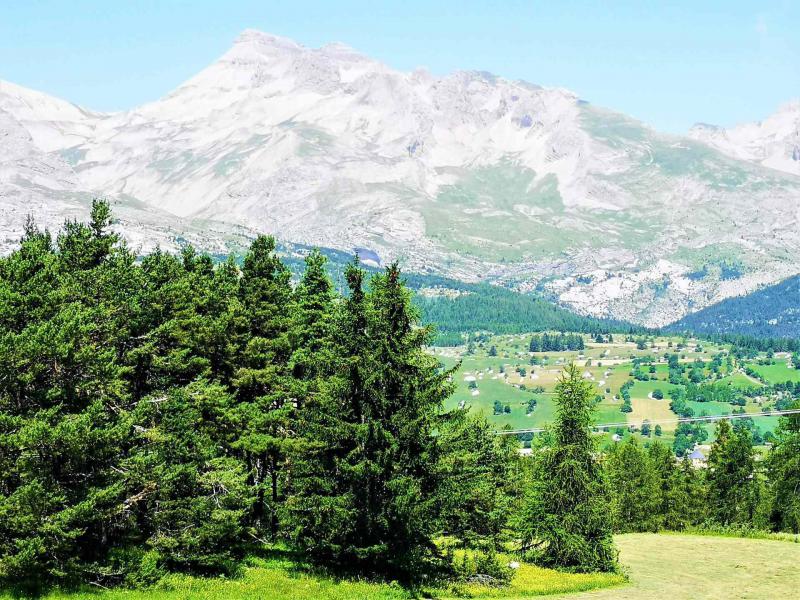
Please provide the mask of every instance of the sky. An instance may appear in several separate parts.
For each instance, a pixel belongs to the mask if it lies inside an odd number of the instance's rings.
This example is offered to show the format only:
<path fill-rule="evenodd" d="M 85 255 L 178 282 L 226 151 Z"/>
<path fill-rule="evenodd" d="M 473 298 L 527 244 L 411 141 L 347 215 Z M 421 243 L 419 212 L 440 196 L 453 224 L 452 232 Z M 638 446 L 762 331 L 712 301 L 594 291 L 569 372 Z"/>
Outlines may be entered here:
<path fill-rule="evenodd" d="M 242 30 L 252 28 L 292 38 L 310 48 L 340 41 L 401 71 L 423 67 L 440 76 L 458 69 L 485 70 L 507 78 L 570 89 L 589 102 L 624 112 L 666 132 L 683 133 L 696 121 L 729 126 L 766 117 L 787 101 L 800 96 L 800 0 L 755 2 L 703 0 L 662 2 L 634 1 L 581 2 L 571 1 L 460 1 L 407 0 L 391 2 L 346 0 L 108 1 L 0 0 L 0 78 L 101 111 L 123 110 L 163 96 L 223 54 Z"/>

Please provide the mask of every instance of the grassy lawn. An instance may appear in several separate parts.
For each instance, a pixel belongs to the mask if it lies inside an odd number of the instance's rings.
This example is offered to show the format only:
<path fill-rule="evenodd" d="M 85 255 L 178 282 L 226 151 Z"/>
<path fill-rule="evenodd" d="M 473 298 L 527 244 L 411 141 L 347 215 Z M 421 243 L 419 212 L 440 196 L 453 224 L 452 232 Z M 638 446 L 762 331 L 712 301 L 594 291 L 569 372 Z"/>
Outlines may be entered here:
<path fill-rule="evenodd" d="M 629 534 L 616 537 L 622 564 L 629 577 L 629 583 L 618 575 L 568 574 L 522 564 L 509 588 L 473 586 L 461 589 L 460 593 L 476 598 L 526 598 L 544 595 L 553 599 L 667 598 L 674 600 L 733 598 L 744 599 L 795 598 L 800 581 L 800 544 L 788 541 L 666 533 L 662 534 Z M 236 579 L 206 579 L 178 576 L 170 578 L 161 588 L 147 591 L 89 591 L 77 593 L 52 592 L 40 598 L 44 600 L 148 600 L 233 599 L 256 600 L 402 600 L 414 597 L 412 593 L 395 584 L 333 579 L 301 570 L 287 558 L 276 557 L 264 559 L 252 559 L 241 577 Z M 453 598 L 453 590 L 423 590 L 423 597 Z M 14 596 L 0 594 L 1 600 L 10 600 Z"/>
<path fill-rule="evenodd" d="M 775 364 L 769 365 L 759 365 L 754 363 L 749 365 L 768 382 L 772 384 L 777 383 L 783 383 L 787 381 L 796 382 L 800 381 L 800 370 L 788 367 L 786 359 L 776 359 Z"/>
<path fill-rule="evenodd" d="M 631 534 L 617 537 L 620 559 L 630 576 L 630 584 L 622 589 L 610 589 L 578 594 L 560 595 L 552 598 L 582 600 L 586 599 L 653 598 L 668 598 L 672 600 L 749 599 L 788 598 L 797 597 L 797 591 L 800 586 L 800 544 L 782 541 L 670 534 Z"/>
<path fill-rule="evenodd" d="M 64 592 L 54 591 L 37 598 L 41 600 L 285 600 L 403 600 L 422 597 L 431 598 L 469 597 L 474 598 L 521 598 L 564 593 L 572 593 L 625 584 L 625 579 L 622 575 L 601 573 L 585 574 L 565 573 L 522 563 L 508 587 L 498 588 L 479 585 L 468 585 L 450 589 L 431 589 L 409 590 L 396 583 L 387 583 L 359 580 L 338 579 L 306 571 L 287 558 L 276 557 L 265 559 L 250 559 L 249 564 L 240 577 L 231 579 L 170 576 L 156 588 L 148 590 L 90 590 L 78 592 Z M 0 593 L 0 600 L 10 600 L 19 596 Z"/>

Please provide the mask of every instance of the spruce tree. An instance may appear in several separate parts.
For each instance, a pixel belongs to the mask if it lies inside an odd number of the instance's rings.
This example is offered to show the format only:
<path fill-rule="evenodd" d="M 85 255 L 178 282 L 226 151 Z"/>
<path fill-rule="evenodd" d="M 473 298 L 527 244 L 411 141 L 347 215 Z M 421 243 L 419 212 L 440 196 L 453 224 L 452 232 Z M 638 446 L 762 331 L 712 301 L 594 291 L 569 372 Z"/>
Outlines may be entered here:
<path fill-rule="evenodd" d="M 306 407 L 307 430 L 312 442 L 293 465 L 295 494 L 287 502 L 287 519 L 295 543 L 325 562 L 408 578 L 420 574 L 434 554 L 433 536 L 439 523 L 440 450 L 435 433 L 440 407 L 452 388 L 436 360 L 423 351 L 432 331 L 417 326 L 417 316 L 396 264 L 372 279 L 369 293 L 363 289 L 364 272 L 353 264 L 345 271 L 350 294 L 338 313 L 336 328 L 337 375 L 326 384 L 326 391 Z"/>
<path fill-rule="evenodd" d="M 640 447 L 633 437 L 614 447 L 610 453 L 607 462 L 610 483 L 613 491 L 613 509 L 615 530 L 622 532 L 632 532 L 657 531 L 660 526 L 659 508 L 661 503 L 659 482 L 647 452 Z"/>
<path fill-rule="evenodd" d="M 236 445 L 246 459 L 255 496 L 252 518 L 255 527 L 268 527 L 270 534 L 275 537 L 278 532 L 278 513 L 283 496 L 281 475 L 295 440 L 291 428 L 296 403 L 288 364 L 292 353 L 289 336 L 290 326 L 290 305 L 292 294 L 289 271 L 277 255 L 274 238 L 259 236 L 253 243 L 245 256 L 238 292 L 243 312 L 241 338 L 246 341 L 240 355 L 240 365 L 234 377 L 242 434 Z"/>
<path fill-rule="evenodd" d="M 796 415 L 783 416 L 775 433 L 776 439 L 766 462 L 768 478 L 774 496 L 772 505 L 771 518 L 772 527 L 779 531 L 790 531 L 794 533 L 800 532 L 800 417 Z"/>
<path fill-rule="evenodd" d="M 531 559 L 544 566 L 560 568 L 583 572 L 594 571 L 613 571 L 617 569 L 617 553 L 613 543 L 610 509 L 611 498 L 603 470 L 596 454 L 595 445 L 589 430 L 594 406 L 594 391 L 591 384 L 582 379 L 580 370 L 573 364 L 566 368 L 556 387 L 557 416 L 549 444 L 545 447 L 536 463 L 535 475 L 520 522 L 520 535 Z"/>
<path fill-rule="evenodd" d="M 708 461 L 708 478 L 711 515 L 716 521 L 724 525 L 750 522 L 754 511 L 754 456 L 751 437 L 749 431 L 745 429 L 734 431 L 727 420 L 720 420 L 717 426 L 716 435 Z"/>
<path fill-rule="evenodd" d="M 648 447 L 648 455 L 656 477 L 657 487 L 659 526 L 669 530 L 679 531 L 685 529 L 688 525 L 693 524 L 692 515 L 695 509 L 690 503 L 698 501 L 690 496 L 690 486 L 683 476 L 672 450 L 666 444 L 656 441 Z M 684 462 L 691 467 L 690 461 Z"/>
<path fill-rule="evenodd" d="M 294 301 L 290 336 L 292 344 L 293 352 L 290 362 L 292 376 L 300 382 L 305 382 L 307 389 L 297 395 L 302 398 L 313 391 L 315 379 L 330 371 L 332 346 L 333 319 L 335 292 L 331 281 L 325 269 L 327 259 L 317 249 L 305 257 L 305 268 L 300 281 L 294 291 Z"/>
<path fill-rule="evenodd" d="M 511 517 L 517 512 L 524 478 L 523 467 L 518 453 L 519 441 L 512 435 L 497 435 L 485 416 L 470 417 L 464 409 L 449 414 L 441 427 L 440 440 L 443 451 L 441 464 L 442 474 L 441 502 L 442 508 L 442 526 L 449 536 L 457 538 L 464 547 L 486 547 L 490 550 L 500 549 L 503 542 L 514 538 L 513 532 L 509 530 Z"/>

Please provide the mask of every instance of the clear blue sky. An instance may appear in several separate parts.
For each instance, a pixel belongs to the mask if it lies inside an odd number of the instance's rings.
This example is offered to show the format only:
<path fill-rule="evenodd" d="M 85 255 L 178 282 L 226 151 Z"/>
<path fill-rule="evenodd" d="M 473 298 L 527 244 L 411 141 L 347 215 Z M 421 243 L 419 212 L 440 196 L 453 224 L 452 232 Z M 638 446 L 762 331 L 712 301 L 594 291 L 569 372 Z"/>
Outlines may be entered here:
<path fill-rule="evenodd" d="M 784 102 L 800 96 L 800 0 L 756 2 L 695 0 L 666 2 L 470 1 L 407 0 L 392 2 L 340 0 L 324 1 L 284 0 L 102 1 L 0 0 L 0 78 L 40 90 L 100 111 L 122 109 L 159 98 L 222 54 L 242 29 L 253 28 L 290 37 L 309 47 L 339 40 L 402 71 L 423 66 L 440 75 L 459 68 L 484 70 L 545 85 L 570 88 L 588 101 L 628 113 L 666 131 L 681 132 L 697 121 L 729 125 L 766 116 Z"/>

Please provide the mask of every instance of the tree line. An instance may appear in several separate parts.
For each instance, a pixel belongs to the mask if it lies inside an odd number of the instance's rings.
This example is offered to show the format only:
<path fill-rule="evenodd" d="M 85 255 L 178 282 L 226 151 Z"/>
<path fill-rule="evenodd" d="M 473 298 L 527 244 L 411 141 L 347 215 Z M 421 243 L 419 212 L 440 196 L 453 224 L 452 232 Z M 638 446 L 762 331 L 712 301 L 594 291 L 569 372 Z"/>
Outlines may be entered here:
<path fill-rule="evenodd" d="M 556 334 L 545 333 L 537 335 L 533 335 L 529 343 L 529 352 L 581 351 L 585 349 L 584 339 L 582 335 L 573 333 L 566 334 L 562 333 Z"/>

